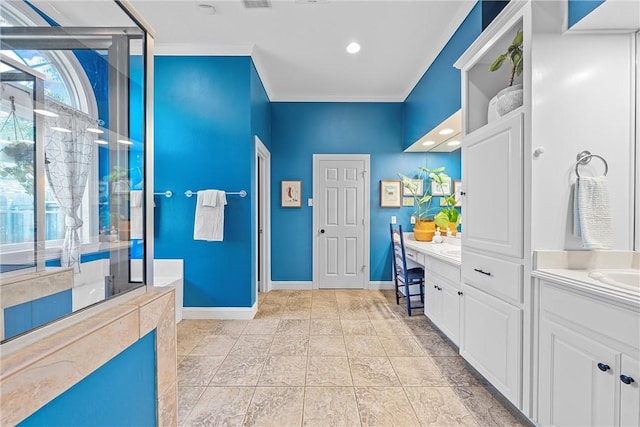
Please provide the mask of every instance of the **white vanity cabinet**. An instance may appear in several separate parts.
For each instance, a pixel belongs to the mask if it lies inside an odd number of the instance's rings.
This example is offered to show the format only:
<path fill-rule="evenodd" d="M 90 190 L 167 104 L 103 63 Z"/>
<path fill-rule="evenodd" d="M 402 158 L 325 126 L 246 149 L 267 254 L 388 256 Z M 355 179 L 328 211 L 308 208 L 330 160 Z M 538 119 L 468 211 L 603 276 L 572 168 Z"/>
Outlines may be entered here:
<path fill-rule="evenodd" d="M 425 314 L 454 344 L 459 345 L 460 327 L 460 310 L 463 294 L 460 284 L 460 267 L 441 261 L 426 255 L 424 264 L 425 270 Z"/>
<path fill-rule="evenodd" d="M 560 425 L 577 425 L 640 426 L 640 330 L 638 309 L 629 309 L 593 295 L 572 289 L 561 283 L 539 280 L 538 293 L 539 302 L 538 317 L 538 423 L 545 426 Z"/>

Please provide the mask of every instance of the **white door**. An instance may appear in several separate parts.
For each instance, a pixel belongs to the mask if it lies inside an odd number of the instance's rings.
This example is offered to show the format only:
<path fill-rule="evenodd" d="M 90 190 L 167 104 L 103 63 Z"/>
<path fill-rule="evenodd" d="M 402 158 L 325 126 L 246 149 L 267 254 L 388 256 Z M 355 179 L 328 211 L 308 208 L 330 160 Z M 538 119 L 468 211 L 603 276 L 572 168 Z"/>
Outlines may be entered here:
<path fill-rule="evenodd" d="M 314 288 L 352 288 L 362 289 L 367 287 L 369 271 L 368 223 L 369 211 L 368 183 L 369 155 L 314 155 Z"/>
<path fill-rule="evenodd" d="M 256 300 L 258 292 L 266 292 L 270 291 L 270 206 L 270 152 L 262 142 L 257 135 L 255 141 L 256 168 L 255 173 L 256 179 L 255 186 L 256 190 L 255 199 L 256 210 L 255 214 L 256 224 Z"/>

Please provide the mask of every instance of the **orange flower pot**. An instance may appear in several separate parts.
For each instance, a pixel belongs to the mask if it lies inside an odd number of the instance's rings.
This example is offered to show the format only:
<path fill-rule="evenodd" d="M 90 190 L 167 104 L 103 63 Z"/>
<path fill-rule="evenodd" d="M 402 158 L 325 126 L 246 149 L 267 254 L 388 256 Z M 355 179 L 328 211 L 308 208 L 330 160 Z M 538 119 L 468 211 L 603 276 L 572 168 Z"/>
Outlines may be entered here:
<path fill-rule="evenodd" d="M 436 224 L 431 220 L 418 220 L 414 226 L 414 238 L 418 241 L 426 241 L 431 242 L 433 238 L 434 234 L 436 230 Z"/>

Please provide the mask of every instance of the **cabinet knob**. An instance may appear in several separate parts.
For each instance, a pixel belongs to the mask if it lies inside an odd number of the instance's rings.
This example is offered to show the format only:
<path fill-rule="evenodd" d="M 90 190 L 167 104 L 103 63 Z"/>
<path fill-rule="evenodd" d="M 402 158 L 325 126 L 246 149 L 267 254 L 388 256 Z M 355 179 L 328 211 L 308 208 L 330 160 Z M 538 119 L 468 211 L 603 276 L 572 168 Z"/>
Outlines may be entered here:
<path fill-rule="evenodd" d="M 437 285 L 432 286 L 435 288 L 433 289 L 438 289 Z"/>
<path fill-rule="evenodd" d="M 466 192 L 462 191 L 460 193 L 461 196 L 465 196 L 466 194 Z"/>
<path fill-rule="evenodd" d="M 462 297 L 463 293 L 462 291 L 458 291 L 457 293 L 460 297 L 461 295 Z"/>
<path fill-rule="evenodd" d="M 599 369 L 604 372 L 608 371 L 610 368 L 610 366 L 606 364 L 602 363 L 598 363 L 597 365 L 598 369 Z"/>
<path fill-rule="evenodd" d="M 620 380 L 624 383 L 628 385 L 634 382 L 634 380 L 633 378 L 626 375 L 620 375 Z"/>
<path fill-rule="evenodd" d="M 325 230 L 324 229 L 320 229 L 320 233 L 323 234 L 325 233 Z"/>

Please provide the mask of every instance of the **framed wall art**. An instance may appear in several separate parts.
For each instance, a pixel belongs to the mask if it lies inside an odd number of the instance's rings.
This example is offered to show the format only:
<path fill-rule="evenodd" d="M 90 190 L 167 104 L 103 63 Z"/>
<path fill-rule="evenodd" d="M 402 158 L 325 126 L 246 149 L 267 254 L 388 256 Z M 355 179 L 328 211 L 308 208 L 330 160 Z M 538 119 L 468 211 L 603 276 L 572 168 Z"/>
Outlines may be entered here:
<path fill-rule="evenodd" d="M 401 207 L 402 198 L 401 189 L 401 180 L 380 180 L 380 207 Z"/>
<path fill-rule="evenodd" d="M 284 179 L 281 183 L 281 207 L 301 207 L 301 200 L 302 196 L 301 189 L 301 180 L 285 181 Z"/>

